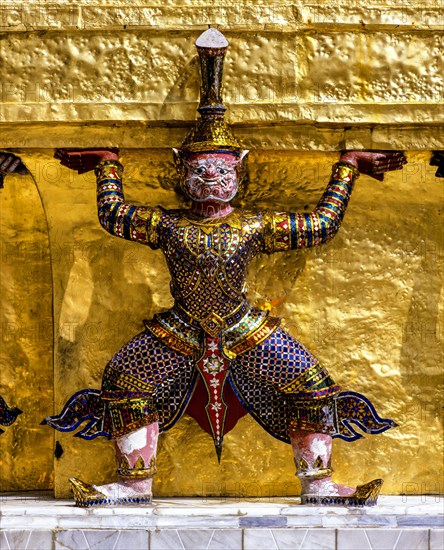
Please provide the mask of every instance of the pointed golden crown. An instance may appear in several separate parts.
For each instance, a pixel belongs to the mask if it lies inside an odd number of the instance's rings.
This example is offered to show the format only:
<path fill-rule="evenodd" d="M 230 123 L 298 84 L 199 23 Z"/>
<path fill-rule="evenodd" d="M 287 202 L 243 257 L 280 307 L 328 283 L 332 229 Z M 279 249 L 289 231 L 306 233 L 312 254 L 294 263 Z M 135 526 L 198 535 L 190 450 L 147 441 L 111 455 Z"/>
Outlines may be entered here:
<path fill-rule="evenodd" d="M 199 36 L 195 43 L 199 55 L 202 79 L 202 83 L 200 91 L 200 101 L 198 111 L 200 115 L 194 127 L 186 137 L 181 146 L 181 151 L 189 153 L 219 150 L 238 152 L 243 147 L 233 134 L 224 119 L 226 108 L 223 104 L 222 91 L 223 63 L 228 46 L 228 42 L 222 33 L 216 29 L 210 28 Z"/>

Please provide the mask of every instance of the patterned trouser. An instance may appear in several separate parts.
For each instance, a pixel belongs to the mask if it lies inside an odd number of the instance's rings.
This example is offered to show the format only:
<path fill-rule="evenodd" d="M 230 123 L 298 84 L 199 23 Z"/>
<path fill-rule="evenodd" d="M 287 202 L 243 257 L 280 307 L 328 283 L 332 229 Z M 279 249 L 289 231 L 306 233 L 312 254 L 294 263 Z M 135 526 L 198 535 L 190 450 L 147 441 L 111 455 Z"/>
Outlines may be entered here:
<path fill-rule="evenodd" d="M 289 428 L 326 433 L 347 441 L 353 441 L 362 437 L 355 427 L 369 434 L 377 434 L 395 426 L 395 422 L 387 418 L 380 418 L 371 402 L 364 395 L 351 391 L 341 392 L 328 373 L 303 346 L 283 329 L 277 329 L 271 336 L 252 350 L 238 356 L 231 362 L 225 384 L 224 398 L 229 403 L 226 426 L 233 426 L 246 410 L 273 436 L 289 443 Z M 201 408 L 205 407 L 206 391 L 200 393 L 199 374 L 192 358 L 183 355 L 169 348 L 149 332 L 145 331 L 135 337 L 118 351 L 104 370 L 102 391 L 90 388 L 79 391 L 68 399 L 60 414 L 46 418 L 43 423 L 64 432 L 82 429 L 76 435 L 85 439 L 93 439 L 99 436 L 117 437 L 158 420 L 162 432 L 172 427 L 190 405 L 190 414 L 199 421 Z"/>
<path fill-rule="evenodd" d="M 269 433 L 280 440 L 287 441 L 290 422 L 299 422 L 299 427 L 319 431 L 323 431 L 323 420 L 312 415 L 299 414 L 301 410 L 314 409 L 319 410 L 319 405 L 338 393 L 339 388 L 319 365 L 315 357 L 285 330 L 278 328 L 270 337 L 253 349 L 237 357 L 231 363 L 227 380 L 246 409 Z M 192 358 L 184 356 L 168 347 L 149 332 L 144 331 L 133 338 L 117 352 L 105 368 L 102 385 L 102 396 L 106 405 L 105 429 L 114 437 L 122 435 L 158 419 L 161 431 L 168 430 L 183 414 L 192 394 L 198 375 Z"/>

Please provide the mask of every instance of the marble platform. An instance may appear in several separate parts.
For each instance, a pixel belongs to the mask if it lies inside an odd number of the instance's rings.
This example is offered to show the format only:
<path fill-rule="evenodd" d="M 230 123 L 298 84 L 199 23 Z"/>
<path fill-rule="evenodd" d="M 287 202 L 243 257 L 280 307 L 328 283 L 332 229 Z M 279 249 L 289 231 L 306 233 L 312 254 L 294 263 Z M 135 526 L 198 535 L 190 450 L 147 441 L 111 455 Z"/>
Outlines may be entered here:
<path fill-rule="evenodd" d="M 279 498 L 246 500 L 220 499 L 155 499 L 152 507 L 122 507 L 87 509 L 76 508 L 71 501 L 53 499 L 48 493 L 25 493 L 21 495 L 0 495 L 0 550 L 201 550 L 294 550 L 372 550 L 444 550 L 444 496 L 381 496 L 379 506 L 364 509 L 335 507 L 299 506 L 299 499 Z"/>

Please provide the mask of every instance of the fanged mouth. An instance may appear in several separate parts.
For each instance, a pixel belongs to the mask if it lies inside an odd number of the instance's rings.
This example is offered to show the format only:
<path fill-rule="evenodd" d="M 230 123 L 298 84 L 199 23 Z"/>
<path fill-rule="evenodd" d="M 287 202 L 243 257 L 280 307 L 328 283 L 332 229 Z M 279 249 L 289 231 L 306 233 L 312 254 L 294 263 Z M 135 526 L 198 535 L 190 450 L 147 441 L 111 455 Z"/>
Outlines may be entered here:
<path fill-rule="evenodd" d="M 199 197 L 195 196 L 191 199 L 195 202 L 205 202 L 215 200 L 213 201 L 221 202 L 225 203 L 230 201 L 233 197 L 229 196 L 227 197 L 223 197 L 212 194 L 204 197 Z"/>
<path fill-rule="evenodd" d="M 210 186 L 214 186 L 218 184 L 218 183 L 222 184 L 222 183 L 219 178 L 215 178 L 213 179 L 201 179 L 200 178 L 199 183 Z"/>

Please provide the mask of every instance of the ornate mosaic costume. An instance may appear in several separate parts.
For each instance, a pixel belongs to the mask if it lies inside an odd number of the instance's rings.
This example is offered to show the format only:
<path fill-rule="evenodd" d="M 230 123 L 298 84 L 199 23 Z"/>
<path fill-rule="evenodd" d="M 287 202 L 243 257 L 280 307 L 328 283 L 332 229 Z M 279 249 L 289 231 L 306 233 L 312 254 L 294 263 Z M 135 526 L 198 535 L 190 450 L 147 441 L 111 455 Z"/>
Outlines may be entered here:
<path fill-rule="evenodd" d="M 114 438 L 158 420 L 161 432 L 170 429 L 185 411 L 194 416 L 201 426 L 212 434 L 219 458 L 224 434 L 233 427 L 239 417 L 248 412 L 274 437 L 289 443 L 288 427 L 325 433 L 348 440 L 362 437 L 349 423 L 353 423 L 368 433 L 379 433 L 393 426 L 393 421 L 379 418 L 370 402 L 363 395 L 353 392 L 343 392 L 309 351 L 280 326 L 280 320 L 250 305 L 243 291 L 248 266 L 253 256 L 319 245 L 331 239 L 339 229 L 358 171 L 346 163 L 335 163 L 330 183 L 312 213 L 256 212 L 237 210 L 225 217 L 214 219 L 195 218 L 188 210 L 168 210 L 131 205 L 125 202 L 122 187 L 122 165 L 116 161 L 103 161 L 96 169 L 98 188 L 98 211 L 101 224 L 110 234 L 159 249 L 164 253 L 171 276 L 171 291 L 175 301 L 174 307 L 145 322 L 145 330 L 136 336 L 116 353 L 105 369 L 101 391 L 89 389 L 79 392 L 70 399 L 59 416 L 47 418 L 46 422 L 59 430 L 68 431 L 76 429 L 86 419 L 87 425 L 77 436 L 89 439 L 102 435 Z"/>

